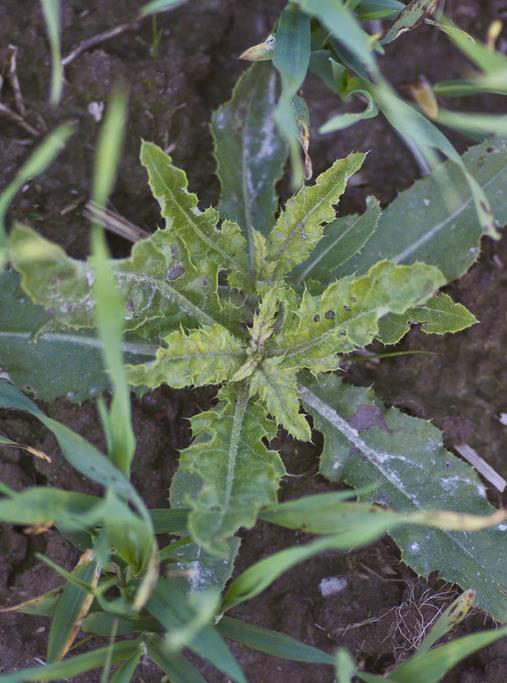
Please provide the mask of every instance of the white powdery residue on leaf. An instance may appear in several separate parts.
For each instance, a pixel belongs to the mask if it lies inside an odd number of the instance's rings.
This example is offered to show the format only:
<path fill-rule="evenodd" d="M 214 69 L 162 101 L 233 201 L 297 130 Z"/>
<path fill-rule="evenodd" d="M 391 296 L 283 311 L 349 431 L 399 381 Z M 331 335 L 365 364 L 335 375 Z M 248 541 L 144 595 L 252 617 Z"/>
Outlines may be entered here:
<path fill-rule="evenodd" d="M 275 149 L 274 139 L 278 134 L 275 122 L 273 115 L 266 118 L 260 132 L 262 143 L 258 153 L 258 160 L 271 159 Z M 274 101 L 275 95 L 276 79 L 273 74 L 269 81 L 269 90 L 266 99 L 269 101 Z"/>

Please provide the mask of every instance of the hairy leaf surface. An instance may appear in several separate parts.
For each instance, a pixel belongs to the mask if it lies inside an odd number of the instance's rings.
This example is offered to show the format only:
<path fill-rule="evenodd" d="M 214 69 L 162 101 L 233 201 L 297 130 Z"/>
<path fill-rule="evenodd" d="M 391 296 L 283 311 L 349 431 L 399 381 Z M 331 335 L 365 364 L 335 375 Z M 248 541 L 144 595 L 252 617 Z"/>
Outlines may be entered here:
<path fill-rule="evenodd" d="M 227 268 L 233 266 L 240 267 L 245 261 L 245 240 L 238 225 L 230 221 L 224 223 L 221 230 L 217 229 L 218 213 L 215 208 L 207 208 L 203 213 L 199 210 L 197 196 L 189 192 L 186 174 L 172 164 L 171 157 L 153 143 L 143 142 L 141 150 L 141 161 L 148 173 L 150 186 L 154 195 L 160 204 L 162 216 L 166 219 L 166 227 L 178 240 L 184 248 L 187 263 L 195 268 L 203 261 L 210 261 L 215 267 L 215 272 L 222 267 Z"/>
<path fill-rule="evenodd" d="M 111 261 L 117 284 L 126 302 L 125 330 L 136 330 L 137 334 L 153 338 L 160 332 L 166 332 L 182 320 L 213 325 L 214 319 L 208 312 L 219 315 L 220 311 L 209 268 L 203 260 L 199 272 L 184 267 L 178 254 L 178 247 L 171 238 L 167 230 L 158 230 L 150 237 L 135 244 L 130 258 Z M 10 257 L 15 268 L 22 274 L 22 287 L 35 302 L 47 308 L 56 319 L 65 326 L 76 328 L 90 328 L 94 326 L 95 306 L 92 289 L 94 281 L 93 263 L 90 259 L 85 262 L 69 258 L 62 249 L 43 238 L 30 228 L 17 224 L 12 231 L 10 239 Z"/>
<path fill-rule="evenodd" d="M 448 162 L 440 167 L 430 175 L 417 181 L 407 190 L 401 193 L 386 209 L 380 217 L 377 230 L 359 254 L 346 263 L 346 273 L 365 273 L 378 260 L 385 258 L 400 263 L 410 263 L 420 261 L 437 266 L 449 282 L 463 275 L 479 255 L 480 239 L 486 231 L 479 224 L 468 184 L 461 171 L 454 163 Z M 507 140 L 493 139 L 473 147 L 463 155 L 463 162 L 487 196 L 496 220 L 501 226 L 507 222 L 507 196 L 504 190 L 507 183 Z"/>
<path fill-rule="evenodd" d="M 356 279 L 349 277 L 333 283 L 319 296 L 312 296 L 306 291 L 297 310 L 288 315 L 279 335 L 275 336 L 269 348 L 270 355 L 283 355 L 283 367 L 294 368 L 307 368 L 315 372 L 331 370 L 337 367 L 336 353 L 346 353 L 370 343 L 378 333 L 378 320 L 389 312 L 402 313 L 416 304 L 425 302 L 445 281 L 442 275 L 436 268 L 418 263 L 411 266 L 399 266 L 384 260 L 371 268 L 367 275 Z"/>
<path fill-rule="evenodd" d="M 281 368 L 282 358 L 270 358 L 263 361 L 251 376 L 250 385 L 250 395 L 254 396 L 258 394 L 263 402 L 269 414 L 295 438 L 304 441 L 310 441 L 311 433 L 309 425 L 305 417 L 299 410 L 300 406 L 297 388 L 297 371 Z"/>
<path fill-rule="evenodd" d="M 406 415 L 394 408 L 386 409 L 374 396 L 371 390 L 343 384 L 335 375 L 328 375 L 318 382 L 309 378 L 301 385 L 300 393 L 305 407 L 314 418 L 316 427 L 325 435 L 325 443 L 321 463 L 321 473 L 331 481 L 345 481 L 356 489 L 375 484 L 379 485 L 372 493 L 362 493 L 362 498 L 382 504 L 398 511 L 429 510 L 444 506 L 448 509 L 474 514 L 492 514 L 495 510 L 487 501 L 484 487 L 471 467 L 444 449 L 440 431 L 429 423 Z M 390 533 L 402 550 L 403 560 L 419 574 L 426 576 L 433 571 L 438 571 L 442 578 L 477 592 L 477 604 L 500 621 L 507 621 L 507 583 L 504 558 L 507 548 L 507 532 L 504 524 L 496 528 L 473 532 L 454 532 L 425 528 L 405 527 Z"/>
<path fill-rule="evenodd" d="M 454 302 L 449 295 L 442 293 L 430 299 L 423 305 L 410 309 L 401 315 L 391 314 L 384 317 L 379 323 L 379 331 L 378 338 L 384 344 L 395 344 L 409 331 L 411 323 L 422 323 L 421 327 L 422 331 L 428 334 L 437 334 L 454 333 L 464 330 L 477 322 L 475 316 L 462 304 Z"/>
<path fill-rule="evenodd" d="M 217 164 L 217 172 L 222 188 L 219 210 L 221 217 L 237 222 L 247 235 L 250 253 L 254 247 L 252 229 L 267 234 L 271 228 L 278 205 L 275 184 L 280 179 L 287 156 L 287 146 L 277 129 L 274 118 L 277 96 L 277 75 L 270 62 L 255 63 L 243 73 L 235 86 L 231 100 L 215 111 L 212 118 L 212 126 Z"/>
<path fill-rule="evenodd" d="M 181 453 L 179 472 L 198 477 L 202 481 L 199 493 L 182 499 L 180 503 L 191 508 L 188 520 L 188 527 L 194 539 L 208 551 L 224 555 L 228 553 L 227 540 L 241 527 L 250 528 L 255 522 L 258 510 L 262 507 L 275 502 L 279 481 L 285 470 L 279 455 L 265 446 L 263 440 L 271 440 L 276 432 L 276 425 L 268 419 L 262 406 L 249 400 L 246 387 L 240 386 L 238 393 L 233 389 L 222 390 L 218 397 L 223 401 L 215 409 L 196 415 L 191 419 L 194 442 Z"/>
<path fill-rule="evenodd" d="M 312 186 L 305 186 L 287 202 L 268 238 L 267 255 L 268 261 L 265 266 L 264 279 L 273 280 L 280 279 L 308 257 L 323 235 L 324 225 L 330 223 L 335 217 L 335 207 L 344 191 L 347 179 L 360 168 L 365 158 L 365 154 L 357 153 L 337 161 L 317 178 L 316 183 Z"/>
<path fill-rule="evenodd" d="M 245 356 L 245 349 L 240 340 L 235 337 L 222 326 L 217 324 L 207 327 L 202 327 L 187 333 L 183 330 L 174 331 L 164 338 L 165 346 L 157 350 L 155 360 L 143 365 L 127 365 L 127 378 L 130 384 L 155 388 L 164 383 L 177 388 L 188 386 L 200 386 L 219 383 L 231 378 L 242 363 Z"/>

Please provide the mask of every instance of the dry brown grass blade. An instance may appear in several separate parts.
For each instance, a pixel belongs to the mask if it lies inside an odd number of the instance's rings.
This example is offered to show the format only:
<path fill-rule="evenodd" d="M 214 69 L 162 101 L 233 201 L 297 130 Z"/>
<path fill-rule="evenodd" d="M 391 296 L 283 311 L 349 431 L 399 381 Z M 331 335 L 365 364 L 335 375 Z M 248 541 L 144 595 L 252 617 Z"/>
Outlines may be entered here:
<path fill-rule="evenodd" d="M 94 599 L 94 595 L 88 592 L 83 601 L 80 610 L 73 626 L 58 655 L 58 660 L 62 660 L 71 648 L 80 630 L 82 621 L 87 616 Z M 94 554 L 90 548 L 84 551 L 75 567 L 74 571 L 96 560 Z M 90 583 L 93 588 L 97 586 L 100 575 L 100 567 L 98 564 Z"/>

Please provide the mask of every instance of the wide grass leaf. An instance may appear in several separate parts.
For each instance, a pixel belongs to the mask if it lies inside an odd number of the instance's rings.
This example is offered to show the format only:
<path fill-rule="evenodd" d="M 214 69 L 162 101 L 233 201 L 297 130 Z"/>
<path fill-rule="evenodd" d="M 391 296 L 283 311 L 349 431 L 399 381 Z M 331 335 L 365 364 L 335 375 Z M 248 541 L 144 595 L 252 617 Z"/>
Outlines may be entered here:
<path fill-rule="evenodd" d="M 198 492 L 181 496 L 175 492 L 178 507 L 189 507 L 188 528 L 195 541 L 212 553 L 227 556 L 229 552 L 227 541 L 241 527 L 249 528 L 255 523 L 258 511 L 261 507 L 275 502 L 279 481 L 285 470 L 279 455 L 265 446 L 264 441 L 269 441 L 275 436 L 276 426 L 267 416 L 262 406 L 249 400 L 247 388 L 240 384 L 237 391 L 233 388 L 223 389 L 219 395 L 222 402 L 214 409 L 194 416 L 191 420 L 194 442 L 180 454 L 180 466 L 177 477 L 183 474 L 199 479 Z"/>
<path fill-rule="evenodd" d="M 272 59 L 273 64 L 280 74 L 282 90 L 274 115 L 280 133 L 287 142 L 289 149 L 293 175 L 292 180 L 293 187 L 297 188 L 302 184 L 304 177 L 304 172 L 300 154 L 300 134 L 296 111 L 298 92 L 305 79 L 310 61 L 311 47 L 311 33 L 309 17 L 304 14 L 292 4 L 288 4 L 282 12 L 278 23 Z"/>
<path fill-rule="evenodd" d="M 96 505 L 100 503 L 101 499 L 84 493 L 73 492 L 51 487 L 32 487 L 19 492 L 15 492 L 11 496 L 0 499 L 0 520 L 11 524 L 22 525 L 42 524 L 53 521 L 79 520 L 80 517 L 88 515 Z"/>
<path fill-rule="evenodd" d="M 108 443 L 108 455 L 119 468 L 128 475 L 136 444 L 132 426 L 130 392 L 126 379 L 123 352 L 123 341 L 125 310 L 125 302 L 117 286 L 110 264 L 110 256 L 103 229 L 98 225 L 92 225 L 91 239 L 94 273 L 93 293 L 95 301 L 95 319 L 104 363 L 111 381 L 113 397 L 109 411 L 103 405 L 101 416 Z M 111 98 L 104 121 L 101 127 L 96 155 L 92 198 L 97 206 L 105 207 L 115 182 L 123 135 L 126 125 L 127 98 L 124 90 L 116 89 Z"/>
<path fill-rule="evenodd" d="M 180 646 L 187 646 L 199 656 L 209 661 L 235 683 L 247 683 L 239 666 L 222 637 L 216 628 L 209 623 L 213 618 L 217 607 L 218 591 L 195 594 L 190 598 L 183 592 L 181 580 L 177 581 L 171 581 L 160 578 L 146 606 L 147 610 L 164 626 L 167 632 L 165 648 L 168 652 L 176 650 L 175 644 L 177 639 Z M 212 598 L 210 602 L 208 596 Z"/>
<path fill-rule="evenodd" d="M 68 583 L 64 588 L 57 602 L 51 623 L 48 640 L 47 661 L 52 662 L 63 659 L 72 645 L 80 629 L 80 622 L 86 615 L 93 600 L 93 595 L 75 585 Z M 98 578 L 99 566 L 91 551 L 85 551 L 73 573 L 75 577 L 94 586 Z"/>
<path fill-rule="evenodd" d="M 352 12 L 342 0 L 295 0 L 302 11 L 319 20 L 333 35 L 358 64 L 357 73 L 362 73 L 366 69 L 373 73 L 377 71 L 375 60 L 373 55 L 371 42 L 369 34 L 364 31 Z"/>
<path fill-rule="evenodd" d="M 47 32 L 51 50 L 51 59 L 52 63 L 51 74 L 50 99 L 51 105 L 56 106 L 59 102 L 62 96 L 64 79 L 61 55 L 61 20 L 60 16 L 62 10 L 60 0 L 41 0 L 41 4 L 46 25 Z"/>
<path fill-rule="evenodd" d="M 168 654 L 164 649 L 164 641 L 160 637 L 151 636 L 147 641 L 148 656 L 169 678 L 170 683 L 206 683 L 206 681 L 199 672 L 187 659 L 177 652 Z"/>
<path fill-rule="evenodd" d="M 120 662 L 132 656 L 140 646 L 139 640 L 125 641 L 72 657 L 61 662 L 52 663 L 45 666 L 31 668 L 0 676 L 0 683 L 20 683 L 46 681 L 59 681 L 102 667 L 111 656 L 111 663 Z"/>
<path fill-rule="evenodd" d="M 230 100 L 213 113 L 211 129 L 214 138 L 217 173 L 221 183 L 220 216 L 238 223 L 247 236 L 250 252 L 253 248 L 252 229 L 267 234 L 273 224 L 278 202 L 275 186 L 282 174 L 287 155 L 287 146 L 277 129 L 274 119 L 274 113 L 277 97 L 277 75 L 271 63 L 255 63 L 245 71 L 237 82 Z"/>
<path fill-rule="evenodd" d="M 444 175 L 441 170 L 419 180 L 411 187 L 400 194 L 386 209 L 380 217 L 377 230 L 358 255 L 349 260 L 346 265 L 346 273 L 363 273 L 380 259 L 386 258 L 397 263 L 410 263 L 420 261 L 437 266 L 449 282 L 463 275 L 479 255 L 481 236 L 487 232 L 479 224 L 468 184 L 461 171 L 455 164 L 448 162 L 444 165 L 446 182 L 445 189 L 438 185 Z M 491 206 L 496 221 L 501 225 L 507 223 L 507 197 L 504 189 L 507 182 L 507 140 L 493 139 L 472 147 L 462 156 L 465 166 L 483 190 Z"/>
<path fill-rule="evenodd" d="M 334 665 L 334 658 L 326 652 L 295 639 L 285 634 L 244 622 L 240 620 L 224 616 L 218 623 L 217 628 L 223 637 L 232 640 L 252 649 L 274 656 L 295 661 L 317 664 L 325 664 Z"/>
<path fill-rule="evenodd" d="M 391 672 L 388 679 L 397 683 L 437 683 L 442 680 L 446 673 L 462 660 L 499 639 L 507 635 L 507 627 L 473 634 L 452 641 L 422 654 L 415 654 Z"/>
<path fill-rule="evenodd" d="M 383 35 L 381 42 L 385 44 L 391 43 L 403 33 L 417 27 L 423 23 L 426 17 L 430 16 L 436 8 L 437 4 L 437 0 L 411 0 L 403 9 L 392 24 Z"/>
<path fill-rule="evenodd" d="M 308 378 L 301 387 L 301 396 L 305 407 L 314 418 L 315 427 L 324 434 L 325 443 L 321 461 L 321 473 L 330 481 L 344 481 L 356 488 L 377 484 L 374 492 L 363 494 L 360 498 L 388 506 L 400 512 L 441 508 L 478 515 L 492 514 L 495 510 L 487 501 L 484 487 L 471 467 L 444 449 L 440 431 L 429 423 L 406 415 L 394 408 L 386 409 L 374 396 L 371 390 L 347 385 L 331 374 L 317 382 Z M 507 621 L 507 583 L 503 558 L 507 549 L 507 535 L 504 524 L 496 528 L 472 532 L 448 531 L 403 527 L 390 533 L 401 549 L 404 561 L 419 574 L 425 576 L 436 570 L 446 580 L 476 591 L 478 605 L 500 621 Z"/>

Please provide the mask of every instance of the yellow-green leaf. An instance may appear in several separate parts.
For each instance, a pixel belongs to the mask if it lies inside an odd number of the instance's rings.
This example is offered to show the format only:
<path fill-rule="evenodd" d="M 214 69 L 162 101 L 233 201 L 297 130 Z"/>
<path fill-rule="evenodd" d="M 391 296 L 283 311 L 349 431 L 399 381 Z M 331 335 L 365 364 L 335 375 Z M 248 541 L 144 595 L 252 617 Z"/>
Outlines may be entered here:
<path fill-rule="evenodd" d="M 205 326 L 187 333 L 182 330 L 171 332 L 164 340 L 165 346 L 158 349 L 155 360 L 145 364 L 127 366 L 127 378 L 131 385 L 143 385 L 154 389 L 164 383 L 176 388 L 214 384 L 230 379 L 242 364 L 246 353 L 241 341 L 220 325 L 216 324 L 211 326 Z"/>
<path fill-rule="evenodd" d="M 260 275 L 260 279 L 275 280 L 281 278 L 299 264 L 306 260 L 323 235 L 325 225 L 335 219 L 335 207 L 344 191 L 347 179 L 360 168 L 365 158 L 364 154 L 356 153 L 337 161 L 317 178 L 316 183 L 312 186 L 305 186 L 293 197 L 289 199 L 284 210 L 280 214 L 275 225 L 268 238 L 267 255 L 268 261 L 265 267 L 265 272 Z"/>
<path fill-rule="evenodd" d="M 462 304 L 454 302 L 449 295 L 441 293 L 430 299 L 425 304 L 410 309 L 401 315 L 389 314 L 380 320 L 378 338 L 384 344 L 395 344 L 409 331 L 411 323 L 422 323 L 421 330 L 428 334 L 434 334 L 455 333 L 474 325 L 477 321 L 474 315 Z"/>

